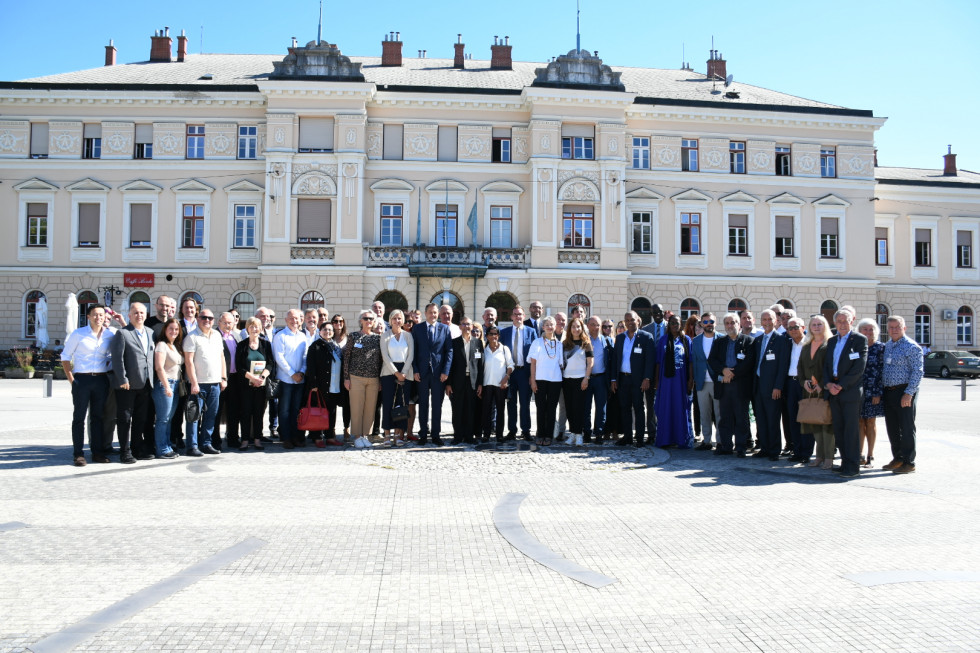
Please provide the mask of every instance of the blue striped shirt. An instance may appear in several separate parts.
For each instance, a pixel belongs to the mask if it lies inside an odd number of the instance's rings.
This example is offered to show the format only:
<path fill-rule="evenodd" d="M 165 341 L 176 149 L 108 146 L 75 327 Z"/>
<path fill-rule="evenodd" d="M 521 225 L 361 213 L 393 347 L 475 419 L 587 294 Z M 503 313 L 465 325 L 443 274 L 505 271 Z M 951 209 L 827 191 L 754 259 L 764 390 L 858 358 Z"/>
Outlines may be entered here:
<path fill-rule="evenodd" d="M 919 345 L 905 335 L 897 341 L 891 340 L 885 343 L 882 383 L 886 388 L 899 385 L 908 384 L 904 394 L 915 395 L 918 391 L 920 382 L 923 375 L 923 353 Z"/>

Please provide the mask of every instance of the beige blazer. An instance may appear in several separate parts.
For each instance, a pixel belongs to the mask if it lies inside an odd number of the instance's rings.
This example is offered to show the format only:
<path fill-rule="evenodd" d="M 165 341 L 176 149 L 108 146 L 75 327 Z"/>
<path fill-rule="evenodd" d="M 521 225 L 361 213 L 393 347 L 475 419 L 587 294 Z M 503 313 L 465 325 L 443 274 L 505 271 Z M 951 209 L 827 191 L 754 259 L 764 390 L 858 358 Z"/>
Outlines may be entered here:
<path fill-rule="evenodd" d="M 395 366 L 391 359 L 389 352 L 389 343 L 394 336 L 390 329 L 381 334 L 380 347 L 382 358 L 382 365 L 380 376 L 394 375 L 396 371 Z M 411 380 L 414 376 L 413 368 L 414 350 L 414 341 L 411 333 L 402 329 L 400 337 L 407 345 L 408 350 L 403 368 L 401 372 Z"/>

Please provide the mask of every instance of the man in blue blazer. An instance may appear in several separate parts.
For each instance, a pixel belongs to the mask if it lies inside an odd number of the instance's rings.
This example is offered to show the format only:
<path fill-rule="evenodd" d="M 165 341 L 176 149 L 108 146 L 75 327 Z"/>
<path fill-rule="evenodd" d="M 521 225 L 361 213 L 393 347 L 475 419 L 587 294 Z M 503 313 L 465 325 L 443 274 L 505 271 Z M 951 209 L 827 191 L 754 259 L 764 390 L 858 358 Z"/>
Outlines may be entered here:
<path fill-rule="evenodd" d="M 633 444 L 638 447 L 644 446 L 645 419 L 644 408 L 644 394 L 651 388 L 655 358 L 655 345 L 652 334 L 639 330 L 640 318 L 636 312 L 630 311 L 623 316 L 627 331 L 618 335 L 615 342 L 613 360 L 614 379 L 611 383 L 611 391 L 618 397 L 621 414 L 621 425 L 624 435 L 616 444 L 622 446 Z"/>
<path fill-rule="evenodd" d="M 718 446 L 714 451 L 714 455 L 729 455 L 733 453 L 744 459 L 751 435 L 748 409 L 753 389 L 754 356 L 753 337 L 739 332 L 739 316 L 731 311 L 722 318 L 725 331 L 725 337 L 716 337 L 709 355 L 707 364 L 715 384 L 715 396 L 719 403 L 720 416 L 718 422 Z"/>
<path fill-rule="evenodd" d="M 448 326 L 437 322 L 438 308 L 436 304 L 430 302 L 425 308 L 426 321 L 412 328 L 412 335 L 415 345 L 414 362 L 416 371 L 415 379 L 419 384 L 419 445 L 427 444 L 430 431 L 429 419 L 430 395 L 432 412 L 431 431 L 433 445 L 442 446 L 440 437 L 442 403 L 445 393 L 445 384 L 448 379 L 452 364 L 452 337 Z"/>
<path fill-rule="evenodd" d="M 837 334 L 828 341 L 824 367 L 824 397 L 829 400 L 835 437 L 841 456 L 840 474 L 842 478 L 852 478 L 859 475 L 860 455 L 859 422 L 863 396 L 863 377 L 867 361 L 868 343 L 864 335 L 850 330 L 855 315 L 846 309 L 840 309 L 834 317 Z"/>
<path fill-rule="evenodd" d="M 755 338 L 754 345 L 755 365 L 754 386 L 757 438 L 759 442 L 759 451 L 752 457 L 767 457 L 771 461 L 778 461 L 782 446 L 781 419 L 791 352 L 790 341 L 788 337 L 775 331 L 778 321 L 774 311 L 768 309 L 761 312 L 760 319 L 763 329 L 763 334 Z"/>
<path fill-rule="evenodd" d="M 708 359 L 713 345 L 717 337 L 715 326 L 716 319 L 713 313 L 707 312 L 701 316 L 702 333 L 693 338 L 691 352 L 694 368 L 695 388 L 697 395 L 703 441 L 696 449 L 701 450 L 711 450 L 713 437 L 720 415 L 720 405 L 715 393 L 715 387 L 714 376 L 708 371 Z"/>
<path fill-rule="evenodd" d="M 500 343 L 511 349 L 515 367 L 510 379 L 508 397 L 508 430 L 507 441 L 516 439 L 518 420 L 518 400 L 520 400 L 520 425 L 522 438 L 530 440 L 531 419 L 530 408 L 531 395 L 530 380 L 530 364 L 527 358 L 533 340 L 537 338 L 537 332 L 534 327 L 526 325 L 524 309 L 519 305 L 512 308 L 511 315 L 514 324 L 500 330 Z M 497 419 L 503 419 L 499 414 Z"/>

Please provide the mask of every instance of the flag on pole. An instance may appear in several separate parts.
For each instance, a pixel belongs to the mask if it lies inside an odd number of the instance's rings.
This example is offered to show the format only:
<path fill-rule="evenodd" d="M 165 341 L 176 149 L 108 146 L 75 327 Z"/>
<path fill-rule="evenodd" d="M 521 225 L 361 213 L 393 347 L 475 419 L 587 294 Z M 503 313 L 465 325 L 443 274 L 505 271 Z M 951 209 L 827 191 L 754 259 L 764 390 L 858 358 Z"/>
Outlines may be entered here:
<path fill-rule="evenodd" d="M 477 242 L 476 234 L 477 228 L 477 208 L 475 200 L 467 219 L 467 226 L 471 234 L 471 242 L 475 245 Z"/>

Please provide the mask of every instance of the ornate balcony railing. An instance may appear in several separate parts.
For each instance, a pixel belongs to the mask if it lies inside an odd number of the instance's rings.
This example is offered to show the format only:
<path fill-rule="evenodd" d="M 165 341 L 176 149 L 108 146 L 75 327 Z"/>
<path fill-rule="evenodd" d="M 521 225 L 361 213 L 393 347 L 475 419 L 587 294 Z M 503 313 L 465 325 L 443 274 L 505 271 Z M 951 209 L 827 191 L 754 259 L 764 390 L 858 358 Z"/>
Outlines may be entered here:
<path fill-rule="evenodd" d="M 596 249 L 591 250 L 587 249 L 560 249 L 558 253 L 558 264 L 586 265 L 597 266 L 600 264 L 600 251 Z"/>
<path fill-rule="evenodd" d="M 290 259 L 295 261 L 300 260 L 333 261 L 334 257 L 334 246 L 330 245 L 292 245 L 290 248 Z"/>
<path fill-rule="evenodd" d="M 366 246 L 366 265 L 370 267 L 401 267 L 414 265 L 435 266 L 443 265 L 452 266 L 476 266 L 501 269 L 502 268 L 518 269 L 527 268 L 530 262 L 530 248 L 489 249 L 475 248 L 449 248 L 425 246 Z"/>

